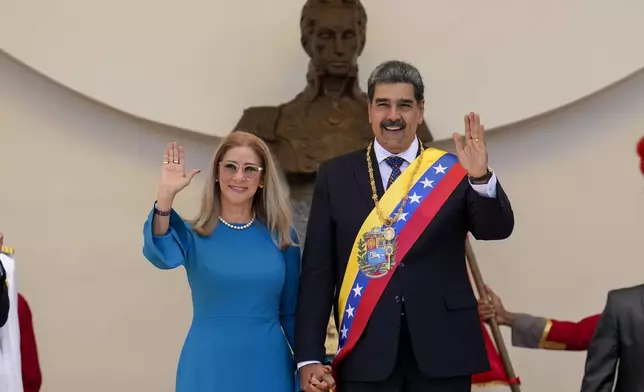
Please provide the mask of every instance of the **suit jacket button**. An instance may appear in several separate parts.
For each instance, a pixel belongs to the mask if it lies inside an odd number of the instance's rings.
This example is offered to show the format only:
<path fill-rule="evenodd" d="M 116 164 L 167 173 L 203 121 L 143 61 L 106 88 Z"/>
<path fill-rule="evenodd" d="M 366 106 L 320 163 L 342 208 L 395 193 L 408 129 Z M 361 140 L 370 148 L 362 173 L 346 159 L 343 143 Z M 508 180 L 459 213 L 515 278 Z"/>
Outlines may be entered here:
<path fill-rule="evenodd" d="M 395 296 L 395 300 L 398 304 L 399 303 L 401 302 L 401 298 L 399 296 Z"/>
<path fill-rule="evenodd" d="M 402 261 L 399 265 L 399 267 L 404 268 L 405 266 L 405 265 Z"/>

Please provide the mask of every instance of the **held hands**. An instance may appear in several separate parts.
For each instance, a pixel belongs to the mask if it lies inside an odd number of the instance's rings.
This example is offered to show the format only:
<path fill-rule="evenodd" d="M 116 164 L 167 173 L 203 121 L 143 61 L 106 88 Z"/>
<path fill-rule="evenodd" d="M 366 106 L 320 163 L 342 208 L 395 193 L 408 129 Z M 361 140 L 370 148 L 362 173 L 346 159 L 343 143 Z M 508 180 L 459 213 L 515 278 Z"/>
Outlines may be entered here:
<path fill-rule="evenodd" d="M 484 134 L 484 127 L 480 122 L 479 114 L 470 113 L 464 117 L 465 127 L 465 145 L 463 145 L 462 136 L 457 133 L 453 133 L 457 156 L 461 165 L 467 172 L 470 177 L 480 177 L 485 175 L 488 170 L 488 158 Z"/>
<path fill-rule="evenodd" d="M 189 185 L 192 179 L 200 170 L 194 169 L 187 173 L 185 167 L 185 155 L 183 146 L 178 146 L 176 142 L 167 143 L 164 154 L 163 163 L 161 167 L 161 172 L 158 193 L 159 200 L 166 200 L 171 201 L 176 195 L 176 194 Z"/>
<path fill-rule="evenodd" d="M 331 367 L 317 363 L 306 365 L 300 369 L 300 389 L 306 392 L 319 392 L 328 391 L 331 389 L 335 388 L 335 382 L 331 374 Z"/>

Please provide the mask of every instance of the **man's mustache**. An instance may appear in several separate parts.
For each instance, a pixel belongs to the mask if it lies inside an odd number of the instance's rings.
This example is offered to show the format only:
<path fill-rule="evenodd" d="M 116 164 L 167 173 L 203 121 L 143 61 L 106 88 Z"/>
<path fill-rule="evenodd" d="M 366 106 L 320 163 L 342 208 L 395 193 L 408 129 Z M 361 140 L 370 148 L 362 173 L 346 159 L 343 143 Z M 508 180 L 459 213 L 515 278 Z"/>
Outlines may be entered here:
<path fill-rule="evenodd" d="M 392 120 L 383 120 L 381 123 L 381 128 L 394 127 L 403 129 L 406 128 L 406 122 L 401 118 L 402 119 Z"/>

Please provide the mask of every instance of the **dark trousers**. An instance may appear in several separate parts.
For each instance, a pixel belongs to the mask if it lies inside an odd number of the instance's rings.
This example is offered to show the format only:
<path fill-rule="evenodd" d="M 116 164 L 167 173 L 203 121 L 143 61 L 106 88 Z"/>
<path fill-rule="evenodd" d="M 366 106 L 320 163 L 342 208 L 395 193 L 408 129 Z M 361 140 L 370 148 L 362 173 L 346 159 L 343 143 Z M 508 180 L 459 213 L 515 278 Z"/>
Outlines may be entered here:
<path fill-rule="evenodd" d="M 398 353 L 395 367 L 390 377 L 383 381 L 373 382 L 338 382 L 338 388 L 339 392 L 471 392 L 471 376 L 467 376 L 439 379 L 431 379 L 426 377 L 419 369 L 415 360 L 411 343 L 410 335 L 404 314 L 403 313 L 401 323 L 401 330 Z"/>

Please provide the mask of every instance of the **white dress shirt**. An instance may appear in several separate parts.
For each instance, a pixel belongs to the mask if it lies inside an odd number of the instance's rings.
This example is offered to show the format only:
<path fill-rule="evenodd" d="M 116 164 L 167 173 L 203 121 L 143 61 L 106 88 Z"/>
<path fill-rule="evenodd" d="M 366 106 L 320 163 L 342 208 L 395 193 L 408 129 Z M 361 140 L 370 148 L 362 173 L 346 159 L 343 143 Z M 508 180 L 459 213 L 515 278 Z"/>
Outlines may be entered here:
<path fill-rule="evenodd" d="M 373 148 L 375 154 L 383 185 L 383 189 L 386 189 L 388 181 L 392 171 L 392 169 L 385 160 L 390 156 L 394 155 L 405 159 L 400 168 L 401 172 L 405 170 L 409 165 L 412 162 L 416 159 L 419 148 L 419 142 L 416 137 L 409 148 L 403 152 L 398 154 L 393 154 L 388 151 L 374 139 Z M 497 179 L 494 172 L 492 176 L 487 184 L 470 184 L 477 193 L 484 197 L 495 198 L 496 196 L 496 189 Z M 314 363 L 321 363 L 318 361 L 304 361 L 297 364 L 298 371 L 303 366 Z"/>
<path fill-rule="evenodd" d="M 404 159 L 404 161 L 400 168 L 401 172 L 403 171 L 416 159 L 419 148 L 419 140 L 416 138 L 407 150 L 398 154 L 393 154 L 388 151 L 374 139 L 373 149 L 376 156 L 384 190 L 386 190 L 387 184 L 392 171 L 392 169 L 385 160 L 390 156 L 398 156 Z M 471 184 L 472 188 L 483 197 L 496 198 L 496 191 L 497 179 L 494 172 L 492 176 L 487 184 Z"/>

